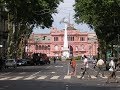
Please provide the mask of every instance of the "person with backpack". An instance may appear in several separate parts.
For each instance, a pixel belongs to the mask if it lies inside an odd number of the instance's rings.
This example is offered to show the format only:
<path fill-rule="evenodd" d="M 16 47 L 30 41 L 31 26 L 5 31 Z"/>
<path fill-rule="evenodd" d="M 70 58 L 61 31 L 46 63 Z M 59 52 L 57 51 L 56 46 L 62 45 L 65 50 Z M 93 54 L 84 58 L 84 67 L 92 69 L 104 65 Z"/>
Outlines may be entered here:
<path fill-rule="evenodd" d="M 113 78 L 114 80 L 115 78 L 115 82 L 118 83 L 118 81 L 116 77 L 116 74 L 115 63 L 113 59 L 112 58 L 109 64 L 110 67 L 109 72 L 110 70 L 110 75 L 109 75 L 107 80 L 106 83 L 110 83 L 110 81 L 109 80 Z"/>
<path fill-rule="evenodd" d="M 96 65 L 98 69 L 98 73 L 97 71 L 96 77 L 98 77 L 99 73 L 101 72 L 103 77 L 104 77 L 104 73 L 103 68 L 105 64 L 103 59 L 99 59 L 96 64 Z"/>
<path fill-rule="evenodd" d="M 83 67 L 84 72 L 83 70 L 81 77 L 79 78 L 82 79 L 86 72 L 88 75 L 90 79 L 91 77 L 89 73 L 89 69 L 88 60 L 86 55 L 84 55 L 84 69 Z"/>

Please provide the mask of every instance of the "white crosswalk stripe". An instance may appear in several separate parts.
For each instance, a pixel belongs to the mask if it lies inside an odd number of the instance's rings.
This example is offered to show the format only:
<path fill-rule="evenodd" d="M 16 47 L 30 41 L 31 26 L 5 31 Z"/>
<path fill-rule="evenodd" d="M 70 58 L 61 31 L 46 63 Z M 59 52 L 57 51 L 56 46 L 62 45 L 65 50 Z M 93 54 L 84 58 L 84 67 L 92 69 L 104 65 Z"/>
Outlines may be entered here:
<path fill-rule="evenodd" d="M 78 75 L 77 74 L 77 78 L 80 78 L 82 76 Z"/>
<path fill-rule="evenodd" d="M 119 79 L 120 77 L 120 76 L 115 76 Z"/>
<path fill-rule="evenodd" d="M 101 78 L 106 79 L 108 78 L 108 76 L 104 76 L 104 78 L 101 74 L 100 76 Z"/>
<path fill-rule="evenodd" d="M 81 77 L 80 75 L 76 75 L 78 76 L 76 77 L 80 79 Z M 85 79 L 84 78 L 84 77 L 81 78 Z"/>
<path fill-rule="evenodd" d="M 42 76 L 38 78 L 37 79 L 37 80 L 44 79 L 48 76 Z"/>
<path fill-rule="evenodd" d="M 5 78 L 0 78 L 0 80 L 6 80 L 10 78 L 11 77 L 3 77 Z"/>
<path fill-rule="evenodd" d="M 40 75 L 42 76 L 37 77 L 39 76 L 30 76 L 26 77 L 24 76 L 18 76 L 4 77 L 2 76 L 1 78 L 0 76 L 0 80 L 45 80 L 43 79 L 50 80 L 60 80 L 58 79 L 62 80 L 61 79 L 65 80 L 63 79 L 67 80 L 77 78 L 78 80 L 81 76 L 80 75 L 76 75 L 75 77 L 68 75 L 62 76 L 64 75 L 58 76 L 60 75 L 55 75 L 51 76 L 47 75 Z M 98 79 L 99 81 L 100 77 L 102 79 L 106 79 L 109 77 L 107 76 L 101 77 L 103 76 L 96 77 L 93 75 L 91 75 L 91 79 Z M 85 79 L 88 77 L 86 76 L 85 76 L 81 79 Z M 118 79 L 120 79 L 120 76 L 117 76 Z"/>
<path fill-rule="evenodd" d="M 54 76 L 49 79 L 57 79 L 61 76 Z"/>
<path fill-rule="evenodd" d="M 13 78 L 8 80 L 17 80 L 22 78 L 24 77 L 17 77 Z"/>
<path fill-rule="evenodd" d="M 98 78 L 93 75 L 91 75 L 92 80 L 93 79 L 95 79 Z"/>
<path fill-rule="evenodd" d="M 71 76 L 67 75 L 65 75 L 64 79 L 71 79 Z"/>
<path fill-rule="evenodd" d="M 24 79 L 25 80 L 30 80 L 35 78 L 35 76 L 31 76 Z"/>

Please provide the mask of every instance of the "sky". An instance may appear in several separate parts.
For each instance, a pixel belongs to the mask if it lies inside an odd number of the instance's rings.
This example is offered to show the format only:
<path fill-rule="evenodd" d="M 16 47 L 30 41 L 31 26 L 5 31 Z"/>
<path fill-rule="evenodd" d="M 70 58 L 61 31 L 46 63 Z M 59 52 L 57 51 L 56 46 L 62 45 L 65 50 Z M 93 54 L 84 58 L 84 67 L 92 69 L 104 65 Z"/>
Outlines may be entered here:
<path fill-rule="evenodd" d="M 52 25 L 54 27 L 58 28 L 60 30 L 65 28 L 63 23 L 60 23 L 61 20 L 65 17 L 65 18 L 69 18 L 70 19 L 70 23 L 74 25 L 74 27 L 82 32 L 93 32 L 93 30 L 89 28 L 90 27 L 86 24 L 77 24 L 75 23 L 74 14 L 75 14 L 73 4 L 74 6 L 75 0 L 64 0 L 64 2 L 60 3 L 59 7 L 57 8 L 58 12 L 57 14 L 53 14 L 54 21 Z M 50 29 L 49 28 L 45 28 L 44 30 L 39 27 L 37 28 L 35 28 L 34 27 L 33 32 L 37 34 L 44 33 L 49 33 L 50 31 Z"/>

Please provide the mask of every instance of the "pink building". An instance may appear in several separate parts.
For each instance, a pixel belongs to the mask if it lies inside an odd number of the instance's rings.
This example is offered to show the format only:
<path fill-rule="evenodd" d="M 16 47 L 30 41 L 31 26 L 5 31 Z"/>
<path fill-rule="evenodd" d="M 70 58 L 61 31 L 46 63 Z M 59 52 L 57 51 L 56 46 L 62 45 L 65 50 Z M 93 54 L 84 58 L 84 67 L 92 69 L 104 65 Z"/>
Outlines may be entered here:
<path fill-rule="evenodd" d="M 32 33 L 28 41 L 28 45 L 26 49 L 26 53 L 29 55 L 32 55 L 34 53 L 44 53 L 51 57 L 54 56 L 60 56 L 61 58 L 62 54 L 63 44 L 64 34 L 64 30 L 58 30 L 57 28 L 53 28 L 52 26 L 50 33 L 48 34 L 36 34 Z M 67 29 L 68 37 L 68 41 L 70 53 L 70 55 L 72 55 L 76 57 L 77 56 L 87 55 L 88 56 L 96 56 L 98 51 L 97 50 L 98 46 L 96 34 L 95 33 L 79 32 L 81 31 L 76 29 L 72 26 L 69 26 Z"/>

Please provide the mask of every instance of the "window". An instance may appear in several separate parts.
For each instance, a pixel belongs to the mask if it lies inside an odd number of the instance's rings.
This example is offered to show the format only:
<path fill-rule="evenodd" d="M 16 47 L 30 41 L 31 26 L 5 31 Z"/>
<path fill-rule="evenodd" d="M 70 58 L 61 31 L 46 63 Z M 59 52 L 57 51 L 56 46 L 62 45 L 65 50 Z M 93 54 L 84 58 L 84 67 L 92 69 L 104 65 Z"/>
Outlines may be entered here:
<path fill-rule="evenodd" d="M 83 43 L 80 47 L 80 50 L 84 50 L 85 45 L 84 47 Z"/>
<path fill-rule="evenodd" d="M 35 50 L 39 50 L 37 49 L 39 48 L 37 44 L 35 47 Z"/>
<path fill-rule="evenodd" d="M 39 49 L 40 51 L 42 48 L 40 44 Z"/>
<path fill-rule="evenodd" d="M 48 45 L 48 50 L 50 50 L 50 45 Z"/>
<path fill-rule="evenodd" d="M 74 37 L 72 37 L 72 41 L 74 41 Z"/>
<path fill-rule="evenodd" d="M 58 46 L 57 45 L 54 47 L 56 52 L 57 50 L 58 52 Z"/>
<path fill-rule="evenodd" d="M 44 50 L 44 45 L 42 45 L 42 50 Z"/>
<path fill-rule="evenodd" d="M 54 41 L 58 41 L 58 37 L 54 37 Z"/>
<path fill-rule="evenodd" d="M 85 38 L 84 37 L 80 37 L 80 41 L 85 41 Z"/>
<path fill-rule="evenodd" d="M 78 46 L 76 46 L 76 51 L 78 51 Z"/>
<path fill-rule="evenodd" d="M 72 36 L 68 36 L 68 41 L 74 41 L 74 37 Z"/>

